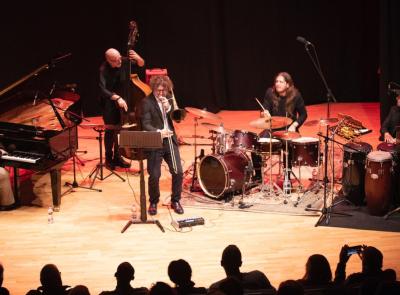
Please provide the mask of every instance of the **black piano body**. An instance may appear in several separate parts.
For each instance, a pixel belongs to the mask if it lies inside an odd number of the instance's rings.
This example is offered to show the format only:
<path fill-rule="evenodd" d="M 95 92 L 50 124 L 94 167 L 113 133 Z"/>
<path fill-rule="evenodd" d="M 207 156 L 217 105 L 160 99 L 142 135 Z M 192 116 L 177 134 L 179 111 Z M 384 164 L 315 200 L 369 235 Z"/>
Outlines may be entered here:
<path fill-rule="evenodd" d="M 23 168 L 38 172 L 50 173 L 51 181 L 52 195 L 54 210 L 59 210 L 61 203 L 61 167 L 69 158 L 73 156 L 78 146 L 77 135 L 77 124 L 76 120 L 71 120 L 71 113 L 68 111 L 77 103 L 60 98 L 56 98 L 38 97 L 37 92 L 25 92 L 23 91 L 5 98 L 0 96 L 0 146 L 5 152 L 0 157 L 0 166 L 6 166 L 13 167 L 14 171 L 14 193 L 17 205 L 20 201 L 19 190 L 19 180 L 18 169 Z"/>

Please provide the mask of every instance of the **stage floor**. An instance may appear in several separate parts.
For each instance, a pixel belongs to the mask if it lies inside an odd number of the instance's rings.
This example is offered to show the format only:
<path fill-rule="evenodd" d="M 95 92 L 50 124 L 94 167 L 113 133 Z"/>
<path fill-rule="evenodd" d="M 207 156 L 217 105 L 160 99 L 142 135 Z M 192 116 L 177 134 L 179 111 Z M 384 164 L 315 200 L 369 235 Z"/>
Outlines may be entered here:
<path fill-rule="evenodd" d="M 132 169 L 116 171 L 128 181 L 123 182 L 113 175 L 102 181 L 96 180 L 93 187 L 103 190 L 99 192 L 78 188 L 62 197 L 61 211 L 54 213 L 54 223 L 48 225 L 47 212 L 51 202 L 50 175 L 33 175 L 35 197 L 27 193 L 22 196 L 23 201 L 30 204 L 9 212 L 0 212 L 0 260 L 5 268 L 4 286 L 13 294 L 23 294 L 39 285 L 39 272 L 44 264 L 55 263 L 61 271 L 64 284 L 72 285 L 85 284 L 93 295 L 103 290 L 112 290 L 115 285 L 114 273 L 119 263 L 129 260 L 136 269 L 133 285 L 150 287 L 155 281 L 164 281 L 173 284 L 168 280 L 167 268 L 170 261 L 182 258 L 191 263 L 195 285 L 208 287 L 211 283 L 225 276 L 220 264 L 221 253 L 228 244 L 236 244 L 241 249 L 243 258 L 243 271 L 258 269 L 264 272 L 276 288 L 282 280 L 302 278 L 306 261 L 311 254 L 320 253 L 327 257 L 334 273 L 341 246 L 345 244 L 354 245 L 364 244 L 378 247 L 384 253 L 384 268 L 392 268 L 400 273 L 398 244 L 400 240 L 400 233 L 392 231 L 381 231 L 323 226 L 315 227 L 318 216 L 297 216 L 285 214 L 265 214 L 240 210 L 210 210 L 206 208 L 187 207 L 183 216 L 177 215 L 166 206 L 159 206 L 159 213 L 155 217 L 165 228 L 165 234 L 154 224 L 131 225 L 125 233 L 121 234 L 121 230 L 130 219 L 132 204 L 139 202 L 139 178 Z M 361 138 L 376 148 L 379 135 L 379 103 L 339 103 L 331 105 L 331 117 L 337 117 L 338 113 L 349 114 L 373 131 Z M 86 154 L 78 153 L 85 166 L 77 165 L 77 181 L 86 186 L 90 184 L 87 176 L 99 161 L 99 150 L 96 134 L 92 129 L 79 128 L 79 151 L 87 150 Z M 192 164 L 194 157 L 194 117 L 189 113 L 185 121 L 176 125 L 178 134 L 188 145 L 180 146 L 184 170 Z M 259 111 L 221 111 L 220 115 L 226 128 L 259 132 L 248 123 L 258 117 Z M 204 148 L 206 155 L 210 154 L 210 135 L 203 122 L 219 124 L 202 118 L 196 129 L 198 147 L 197 154 Z M 203 217 L 206 225 L 176 231 L 171 224 L 172 219 Z M 170 176 L 164 165 L 161 183 L 161 200 L 167 203 L 170 189 Z M 310 120 L 326 117 L 326 105 L 307 106 Z M 62 181 L 73 181 L 72 160 L 63 166 Z M 347 274 L 361 270 L 361 260 L 355 256 L 349 260 Z M 318 126 L 305 126 L 300 130 L 303 136 L 317 137 Z M 133 162 L 132 168 L 138 168 L 138 162 Z M 22 186 L 29 187 L 28 181 Z M 62 187 L 65 192 L 69 187 Z"/>

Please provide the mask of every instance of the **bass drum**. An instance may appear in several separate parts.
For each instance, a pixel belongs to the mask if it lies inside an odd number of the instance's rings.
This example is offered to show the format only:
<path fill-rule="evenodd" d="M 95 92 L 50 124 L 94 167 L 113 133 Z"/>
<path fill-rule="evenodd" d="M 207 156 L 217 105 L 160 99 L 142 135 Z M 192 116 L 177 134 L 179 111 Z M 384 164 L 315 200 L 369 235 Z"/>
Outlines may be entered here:
<path fill-rule="evenodd" d="M 223 155 L 209 155 L 204 157 L 199 164 L 198 175 L 200 186 L 207 196 L 218 199 L 222 198 L 227 193 L 241 191 L 243 188 L 244 183 L 249 181 L 252 171 L 247 172 L 251 166 L 251 161 L 245 153 L 238 149 L 228 151 Z"/>
<path fill-rule="evenodd" d="M 361 142 L 356 143 L 348 143 L 344 145 L 343 159 L 342 182 L 342 188 L 343 196 L 347 198 L 351 202 L 355 205 L 363 205 L 365 198 L 365 190 L 364 186 L 365 176 L 365 162 L 367 155 L 372 151 L 372 147 L 369 143 Z"/>

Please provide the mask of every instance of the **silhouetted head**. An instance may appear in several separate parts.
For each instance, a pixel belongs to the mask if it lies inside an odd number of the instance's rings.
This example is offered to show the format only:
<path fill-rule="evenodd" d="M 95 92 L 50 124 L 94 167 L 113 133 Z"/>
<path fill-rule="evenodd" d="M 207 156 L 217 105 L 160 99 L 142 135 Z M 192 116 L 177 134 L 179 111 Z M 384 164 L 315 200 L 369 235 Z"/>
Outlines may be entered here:
<path fill-rule="evenodd" d="M 173 291 L 172 287 L 167 284 L 163 282 L 157 282 L 150 288 L 149 295 L 174 295 L 174 291 Z"/>
<path fill-rule="evenodd" d="M 382 267 L 383 263 L 383 256 L 381 252 L 376 248 L 371 246 L 368 246 L 363 250 L 362 255 L 362 272 L 365 273 L 375 273 L 380 271 Z"/>
<path fill-rule="evenodd" d="M 130 283 L 130 281 L 134 279 L 134 271 L 135 273 L 133 266 L 128 262 L 122 262 L 117 268 L 117 270 L 115 274 L 115 278 L 116 277 L 118 282 L 125 283 Z"/>
<path fill-rule="evenodd" d="M 332 275 L 330 266 L 328 261 L 323 255 L 319 254 L 314 254 L 308 258 L 306 265 L 306 271 L 305 275 L 303 279 L 313 283 L 320 284 L 325 284 L 331 282 L 332 278 Z"/>
<path fill-rule="evenodd" d="M 61 287 L 62 285 L 61 273 L 59 271 L 56 265 L 52 264 L 46 264 L 42 269 L 40 273 L 40 281 L 42 286 L 46 289 L 51 289 Z"/>
<path fill-rule="evenodd" d="M 178 286 L 185 285 L 191 282 L 192 270 L 188 262 L 182 259 L 177 260 L 171 261 L 168 267 L 168 275 L 171 281 L 175 283 Z"/>
<path fill-rule="evenodd" d="M 90 295 L 90 293 L 87 287 L 83 285 L 77 285 L 69 291 L 68 295 Z"/>
<path fill-rule="evenodd" d="M 304 289 L 300 283 L 296 281 L 292 280 L 288 280 L 280 283 L 278 290 L 276 294 L 279 295 L 303 295 L 304 293 Z"/>
<path fill-rule="evenodd" d="M 222 266 L 223 266 L 225 270 L 238 270 L 242 264 L 242 258 L 241 253 L 239 249 L 236 245 L 228 245 L 224 250 L 222 254 L 221 265 Z"/>
<path fill-rule="evenodd" d="M 0 262 L 0 287 L 1 287 L 3 282 L 4 276 L 4 268 L 2 264 Z"/>

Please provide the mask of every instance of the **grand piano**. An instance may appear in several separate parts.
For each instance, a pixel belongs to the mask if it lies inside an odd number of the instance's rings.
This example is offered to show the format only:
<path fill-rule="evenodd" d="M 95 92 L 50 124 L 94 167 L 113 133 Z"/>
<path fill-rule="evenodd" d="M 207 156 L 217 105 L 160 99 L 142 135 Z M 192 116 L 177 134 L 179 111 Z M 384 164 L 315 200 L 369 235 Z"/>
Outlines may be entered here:
<path fill-rule="evenodd" d="M 50 98 L 55 91 L 50 91 L 50 95 L 44 95 L 40 91 L 22 90 L 14 91 L 27 80 L 38 75 L 42 71 L 47 70 L 49 66 L 44 65 L 11 85 L 0 92 L 0 147 L 3 151 L 0 156 L 0 166 L 8 166 L 14 168 L 14 192 L 16 204 L 20 204 L 18 168 L 28 169 L 37 172 L 49 172 L 51 179 L 52 197 L 54 210 L 59 211 L 61 203 L 61 167 L 69 158 L 73 156 L 77 148 L 77 124 L 79 124 L 79 116 L 75 116 L 73 110 L 76 103 L 62 98 Z"/>

